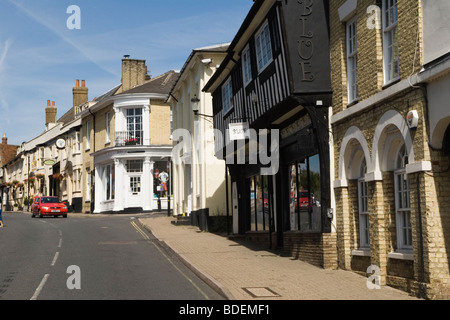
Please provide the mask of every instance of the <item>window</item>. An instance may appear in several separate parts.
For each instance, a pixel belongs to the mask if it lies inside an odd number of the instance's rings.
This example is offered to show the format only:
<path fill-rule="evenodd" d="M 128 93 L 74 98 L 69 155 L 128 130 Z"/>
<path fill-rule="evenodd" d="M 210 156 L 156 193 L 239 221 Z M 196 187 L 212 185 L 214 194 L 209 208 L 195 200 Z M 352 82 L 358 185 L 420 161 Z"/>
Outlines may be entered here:
<path fill-rule="evenodd" d="M 243 50 L 242 57 L 243 77 L 244 85 L 246 86 L 252 79 L 252 71 L 251 64 L 250 49 L 248 45 L 247 48 Z"/>
<path fill-rule="evenodd" d="M 258 71 L 259 72 L 263 71 L 269 64 L 273 60 L 269 24 L 266 22 L 260 30 L 256 35 L 255 39 Z"/>
<path fill-rule="evenodd" d="M 250 179 L 250 203 L 251 213 L 250 217 L 251 225 L 251 231 L 270 231 L 270 212 L 269 189 L 268 185 L 269 181 L 268 176 L 255 176 Z"/>
<path fill-rule="evenodd" d="M 358 97 L 357 82 L 357 21 L 356 17 L 348 22 L 346 27 L 347 31 L 347 75 L 348 91 L 348 95 L 349 103 L 356 101 Z"/>
<path fill-rule="evenodd" d="M 233 107 L 233 93 L 232 86 L 231 77 L 230 77 L 223 86 L 222 89 L 222 96 L 223 110 L 223 114 L 226 115 Z"/>
<path fill-rule="evenodd" d="M 128 138 L 126 139 L 136 139 L 136 144 L 141 145 L 142 145 L 143 140 L 143 115 L 142 108 L 137 108 L 135 109 L 128 109 L 127 112 L 127 124 Z"/>
<path fill-rule="evenodd" d="M 368 184 L 365 180 L 365 176 L 367 172 L 367 167 L 365 159 L 361 165 L 360 174 L 360 178 L 358 181 L 358 188 L 359 210 L 359 219 L 360 241 L 360 248 L 370 248 L 369 222 L 368 201 Z"/>
<path fill-rule="evenodd" d="M 89 120 L 86 124 L 86 150 L 89 150 L 90 149 L 91 135 L 91 124 Z"/>
<path fill-rule="evenodd" d="M 79 154 L 81 152 L 80 141 L 80 133 L 78 132 L 76 132 L 74 136 L 73 143 L 73 154 Z"/>
<path fill-rule="evenodd" d="M 290 230 L 295 231 L 321 231 L 321 202 L 320 165 L 319 156 L 317 155 L 294 163 L 289 166 L 289 212 Z"/>
<path fill-rule="evenodd" d="M 130 177 L 130 189 L 131 193 L 136 195 L 137 194 L 141 192 L 141 177 Z"/>
<path fill-rule="evenodd" d="M 79 169 L 77 169 L 73 171 L 73 189 L 75 192 L 79 192 L 81 189 L 81 170 Z"/>
<path fill-rule="evenodd" d="M 142 173 L 143 171 L 143 160 L 127 160 L 126 166 L 128 174 L 129 173 Z"/>
<path fill-rule="evenodd" d="M 405 145 L 403 146 L 398 154 L 397 163 L 397 169 L 394 174 L 395 184 L 396 217 L 397 231 L 397 244 L 399 250 L 412 250 L 412 231 L 411 220 L 410 197 L 410 184 L 409 177 L 406 173 L 406 166 L 408 163 L 408 158 Z"/>
<path fill-rule="evenodd" d="M 106 165 L 104 168 L 103 173 L 103 177 L 102 179 L 104 187 L 104 201 L 114 200 L 115 198 L 115 188 L 114 190 L 115 184 L 115 166 L 110 165 Z"/>
<path fill-rule="evenodd" d="M 106 125 L 106 139 L 105 144 L 111 143 L 110 142 L 110 134 L 111 124 L 111 120 L 110 113 L 106 113 L 105 117 Z"/>
<path fill-rule="evenodd" d="M 400 75 L 399 70 L 399 57 L 398 34 L 398 17 L 397 0 L 383 0 L 383 34 L 384 76 L 386 84 L 392 81 L 397 79 Z"/>

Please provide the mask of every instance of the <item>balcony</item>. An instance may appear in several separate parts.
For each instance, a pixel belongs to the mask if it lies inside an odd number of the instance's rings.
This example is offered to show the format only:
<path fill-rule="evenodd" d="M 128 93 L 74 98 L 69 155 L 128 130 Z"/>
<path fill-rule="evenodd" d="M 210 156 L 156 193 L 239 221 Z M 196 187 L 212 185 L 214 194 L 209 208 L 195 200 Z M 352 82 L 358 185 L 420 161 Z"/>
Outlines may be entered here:
<path fill-rule="evenodd" d="M 143 144 L 143 131 L 137 131 L 131 132 L 128 131 L 124 132 L 116 132 L 115 135 L 115 147 L 134 146 L 142 146 Z"/>

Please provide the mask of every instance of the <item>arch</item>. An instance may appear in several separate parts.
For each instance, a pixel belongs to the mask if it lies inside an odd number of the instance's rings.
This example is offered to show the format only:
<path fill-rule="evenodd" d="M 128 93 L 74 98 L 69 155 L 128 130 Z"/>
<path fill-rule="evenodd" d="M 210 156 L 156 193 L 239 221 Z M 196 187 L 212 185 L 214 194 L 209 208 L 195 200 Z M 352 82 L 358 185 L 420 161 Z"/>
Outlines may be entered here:
<path fill-rule="evenodd" d="M 355 126 L 351 126 L 347 131 L 342 141 L 339 159 L 338 177 L 340 181 L 345 181 L 348 179 L 355 179 L 359 178 L 359 172 L 360 166 L 364 158 L 366 161 L 368 173 L 373 170 L 370 153 L 367 142 L 363 134 L 359 128 Z"/>
<path fill-rule="evenodd" d="M 395 160 L 398 152 L 404 143 L 411 163 L 415 163 L 415 156 L 412 139 L 409 128 L 405 120 L 400 113 L 394 110 L 388 110 L 381 118 L 376 128 L 374 136 L 372 152 L 372 162 L 374 166 L 374 173 L 376 177 L 381 177 L 381 171 L 391 171 L 395 170 Z"/>
<path fill-rule="evenodd" d="M 444 139 L 446 136 L 446 132 L 447 132 L 450 125 L 450 117 L 447 117 L 440 120 L 433 129 L 431 136 L 431 145 L 437 149 L 440 149 L 444 147 L 443 145 Z"/>

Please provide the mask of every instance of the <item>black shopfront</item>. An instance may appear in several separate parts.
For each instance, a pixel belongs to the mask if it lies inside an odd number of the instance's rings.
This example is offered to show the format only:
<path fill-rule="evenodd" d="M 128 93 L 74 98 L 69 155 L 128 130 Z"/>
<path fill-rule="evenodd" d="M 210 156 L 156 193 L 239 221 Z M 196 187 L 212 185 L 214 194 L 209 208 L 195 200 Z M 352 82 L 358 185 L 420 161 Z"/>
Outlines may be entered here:
<path fill-rule="evenodd" d="M 226 160 L 232 189 L 230 210 L 235 220 L 233 231 L 273 248 L 283 248 L 301 258 L 303 248 L 320 246 L 326 234 L 332 233 L 329 212 L 331 207 L 329 109 L 331 105 L 331 87 L 328 18 L 328 0 L 292 1 L 256 1 L 238 33 L 229 48 L 228 56 L 203 90 L 213 94 L 214 125 L 224 136 L 225 144 L 216 144 L 216 154 Z M 257 145 L 268 135 L 270 144 L 265 152 L 277 157 L 278 167 L 270 176 L 262 173 L 267 164 L 252 161 L 252 137 L 248 136 L 244 147 L 239 148 L 239 143 L 228 138 L 230 124 L 245 123 L 256 133 Z M 245 154 L 245 162 L 239 161 L 243 149 Z M 304 257 L 314 263 L 320 259 Z"/>

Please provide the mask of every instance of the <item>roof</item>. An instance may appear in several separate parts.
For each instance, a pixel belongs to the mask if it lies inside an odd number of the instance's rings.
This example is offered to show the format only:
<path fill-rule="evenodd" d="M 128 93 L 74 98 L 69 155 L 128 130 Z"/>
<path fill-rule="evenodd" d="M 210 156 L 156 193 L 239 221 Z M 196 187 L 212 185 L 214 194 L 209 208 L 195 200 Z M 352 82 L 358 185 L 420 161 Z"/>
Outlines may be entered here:
<path fill-rule="evenodd" d="M 179 74 L 178 72 L 171 70 L 157 77 L 153 78 L 147 82 L 141 85 L 121 93 L 118 96 L 122 95 L 140 93 L 166 94 L 169 94 L 174 84 L 178 80 Z"/>
<path fill-rule="evenodd" d="M 200 53 L 227 53 L 230 43 L 225 43 L 216 45 L 193 49 L 190 55 L 186 61 L 184 65 L 179 74 L 179 76 L 182 76 L 184 72 L 195 55 L 195 54 Z M 174 82 L 173 86 L 169 92 L 171 95 L 177 85 L 178 81 L 178 80 Z"/>

